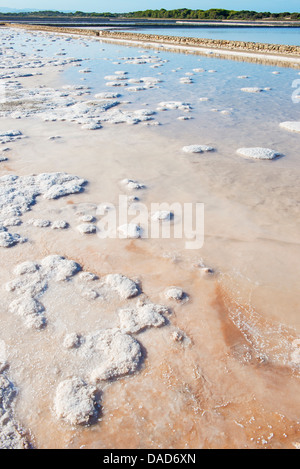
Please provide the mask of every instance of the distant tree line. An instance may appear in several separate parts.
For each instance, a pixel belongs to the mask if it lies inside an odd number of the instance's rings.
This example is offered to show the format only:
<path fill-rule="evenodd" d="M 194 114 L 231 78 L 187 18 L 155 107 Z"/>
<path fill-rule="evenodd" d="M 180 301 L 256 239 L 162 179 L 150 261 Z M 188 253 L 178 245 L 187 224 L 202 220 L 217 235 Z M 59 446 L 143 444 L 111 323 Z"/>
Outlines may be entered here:
<path fill-rule="evenodd" d="M 69 17 L 73 18 L 80 17 L 115 17 L 124 16 L 117 13 L 112 13 L 106 12 L 98 13 L 94 12 L 90 13 L 86 13 L 81 11 L 71 12 L 64 12 L 49 10 L 45 10 L 41 11 L 17 12 L 8 12 L 4 13 L 0 12 L 0 16 L 7 16 L 30 17 Z"/>
<path fill-rule="evenodd" d="M 243 10 L 239 11 L 222 9 L 194 10 L 183 8 L 184 9 L 167 10 L 163 9 L 157 10 L 149 10 L 132 12 L 127 14 L 128 17 L 137 18 L 153 18 L 176 19 L 190 19 L 213 20 L 248 20 L 269 19 L 273 20 L 280 19 L 285 19 L 300 20 L 300 13 L 293 13 L 285 12 L 281 13 L 261 12 Z"/>
<path fill-rule="evenodd" d="M 108 12 L 96 13 L 87 13 L 80 11 L 72 12 L 68 13 L 50 10 L 29 12 L 11 13 L 0 13 L 0 16 L 45 17 L 72 17 L 70 18 L 83 17 L 122 18 L 165 19 L 208 20 L 257 20 L 261 19 L 278 20 L 300 20 L 300 13 L 298 12 L 291 13 L 287 12 L 278 13 L 264 12 L 260 12 L 244 10 L 239 11 L 222 9 L 194 10 L 183 8 L 182 9 L 166 10 L 167 9 L 138 11 L 127 13 L 112 13 Z"/>

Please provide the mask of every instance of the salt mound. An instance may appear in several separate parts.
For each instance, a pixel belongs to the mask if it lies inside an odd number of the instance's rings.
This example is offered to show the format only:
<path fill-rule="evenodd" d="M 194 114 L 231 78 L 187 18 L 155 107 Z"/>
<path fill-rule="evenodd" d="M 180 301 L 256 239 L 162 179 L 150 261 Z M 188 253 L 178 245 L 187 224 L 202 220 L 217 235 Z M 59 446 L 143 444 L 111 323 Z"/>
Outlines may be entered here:
<path fill-rule="evenodd" d="M 241 88 L 241 91 L 251 93 L 259 93 L 265 90 L 261 89 L 263 88 L 253 87 L 247 87 L 245 88 Z"/>
<path fill-rule="evenodd" d="M 69 333 L 71 334 L 67 334 L 63 342 L 63 346 L 67 349 L 69 349 L 78 348 L 82 343 L 82 338 L 79 334 L 75 333 Z"/>
<path fill-rule="evenodd" d="M 184 77 L 180 78 L 179 82 L 182 84 L 192 84 L 193 82 L 193 80 L 189 77 Z"/>
<path fill-rule="evenodd" d="M 96 220 L 94 216 L 90 214 L 82 214 L 81 216 L 80 214 L 80 219 L 82 222 L 89 223 L 94 223 Z"/>
<path fill-rule="evenodd" d="M 63 220 L 56 220 L 52 223 L 51 228 L 54 230 L 64 230 L 68 228 L 69 227 L 69 223 L 67 221 Z"/>
<path fill-rule="evenodd" d="M 285 122 L 279 123 L 280 127 L 293 132 L 297 132 L 300 133 L 300 121 L 289 121 Z"/>
<path fill-rule="evenodd" d="M 124 83 L 120 81 L 108 81 L 107 83 L 106 81 L 106 86 L 116 87 L 127 86 L 127 83 Z M 117 77 L 113 77 L 116 78 L 117 80 Z"/>
<path fill-rule="evenodd" d="M 54 406 L 57 417 L 66 421 L 72 425 L 88 425 L 92 419 L 96 417 L 99 410 L 95 400 L 96 388 L 84 382 L 82 379 L 74 377 L 74 378 L 69 379 L 62 382 L 58 385 L 54 402 Z"/>
<path fill-rule="evenodd" d="M 237 150 L 237 153 L 241 155 L 249 158 L 265 160 L 271 160 L 275 158 L 284 156 L 282 154 L 271 149 L 258 147 L 253 147 L 255 148 L 241 148 Z"/>
<path fill-rule="evenodd" d="M 83 127 L 80 127 L 84 130 L 98 130 L 102 128 L 102 125 L 98 122 L 92 122 L 94 121 L 87 123 L 81 126 Z"/>
<path fill-rule="evenodd" d="M 13 218 L 8 218 L 3 221 L 2 223 L 3 227 L 8 228 L 6 227 L 18 226 L 22 224 L 22 222 L 20 218 L 16 217 L 11 217 Z"/>
<path fill-rule="evenodd" d="M 168 299 L 172 299 L 178 301 L 182 300 L 185 296 L 185 294 L 183 290 L 181 288 L 177 287 L 169 287 L 165 292 L 165 297 Z"/>
<path fill-rule="evenodd" d="M 139 80 L 143 83 L 145 83 L 149 86 L 154 85 L 156 85 L 162 82 L 162 80 L 158 78 L 154 77 L 143 77 Z"/>
<path fill-rule="evenodd" d="M 80 280 L 84 282 L 89 282 L 93 281 L 98 280 L 99 277 L 96 275 L 90 272 L 83 272 L 79 274 L 79 276 Z"/>
<path fill-rule="evenodd" d="M 26 242 L 26 238 L 22 238 L 21 236 L 17 234 L 13 234 L 6 231 L 5 232 L 3 228 L 1 231 L 0 229 L 0 247 L 7 248 L 14 246 L 19 243 L 21 243 Z"/>
<path fill-rule="evenodd" d="M 145 189 L 146 187 L 144 184 L 140 183 L 137 181 L 129 179 L 125 179 L 121 181 L 122 183 L 127 189 L 132 190 L 136 190 Z"/>
<path fill-rule="evenodd" d="M 117 93 L 102 92 L 95 95 L 95 98 L 98 99 L 115 99 L 121 97 L 121 94 Z"/>
<path fill-rule="evenodd" d="M 105 76 L 104 79 L 109 81 L 120 80 L 127 80 L 127 77 L 123 75 L 117 75 L 119 76 L 113 75 L 107 75 L 109 76 Z"/>
<path fill-rule="evenodd" d="M 78 231 L 82 234 L 92 234 L 96 233 L 97 229 L 96 225 L 92 224 L 89 224 L 85 223 L 83 224 L 82 224 L 77 227 Z"/>
<path fill-rule="evenodd" d="M 165 306 L 149 303 L 151 304 L 138 304 L 134 308 L 130 308 L 120 309 L 118 313 L 120 320 L 120 328 L 125 331 L 131 333 L 137 333 L 147 328 L 154 327 L 160 327 L 166 324 L 166 320 L 163 314 L 169 312 Z"/>
<path fill-rule="evenodd" d="M 23 317 L 25 323 L 27 328 L 33 328 L 38 329 L 42 328 L 45 324 L 45 318 L 41 315 L 45 310 L 44 306 L 38 301 L 34 298 L 25 295 L 15 300 L 10 304 L 9 309 L 10 312 L 16 314 Z"/>
<path fill-rule="evenodd" d="M 186 146 L 182 148 L 183 151 L 187 153 L 201 153 L 210 151 L 214 151 L 215 149 L 212 147 L 204 145 L 189 145 L 191 146 Z"/>
<path fill-rule="evenodd" d="M 141 237 L 142 235 L 142 229 L 139 225 L 132 223 L 128 223 L 130 224 L 125 224 L 118 227 L 118 232 L 120 233 L 120 237 L 130 239 L 137 239 Z"/>
<path fill-rule="evenodd" d="M 81 192 L 86 182 L 85 180 L 65 173 L 43 173 L 38 175 L 24 176 L 20 177 L 13 175 L 9 175 L 0 177 L 0 227 L 8 219 L 19 217 L 32 208 L 30 207 L 36 203 L 38 196 L 43 196 L 44 199 L 52 200 L 72 194 Z M 24 241 L 18 234 L 9 234 L 5 228 L 0 231 L 0 246 L 5 247 L 9 247 Z M 39 223 L 43 221 L 33 220 L 32 223 L 36 226 L 40 226 Z"/>
<path fill-rule="evenodd" d="M 164 210 L 161 210 L 156 212 L 151 216 L 152 220 L 157 221 L 169 221 L 173 219 L 174 217 L 174 216 L 173 212 Z"/>
<path fill-rule="evenodd" d="M 0 138 L 3 137 L 14 137 L 21 136 L 22 134 L 22 132 L 18 130 L 10 130 L 8 131 L 0 131 Z"/>
<path fill-rule="evenodd" d="M 24 138 L 21 131 L 17 130 L 9 130 L 7 131 L 0 131 L 0 144 L 4 144 L 13 142 L 22 138 Z"/>
<path fill-rule="evenodd" d="M 105 277 L 105 281 L 107 285 L 108 285 L 114 290 L 118 293 L 121 298 L 126 299 L 134 297 L 139 295 L 140 291 L 139 287 L 134 281 L 123 275 L 119 274 L 110 274 Z"/>
<path fill-rule="evenodd" d="M 40 264 L 42 268 L 38 270 L 49 278 L 53 278 L 57 282 L 64 281 L 69 279 L 75 275 L 81 270 L 81 266 L 73 260 L 69 260 L 61 256 L 57 255 L 51 255 L 41 260 Z"/>
<path fill-rule="evenodd" d="M 174 101 L 171 101 L 167 102 L 160 102 L 159 105 L 159 110 L 175 110 L 179 109 L 180 110 L 187 111 L 191 110 L 191 107 L 189 103 Z"/>
<path fill-rule="evenodd" d="M 15 274 L 17 277 L 12 281 L 6 284 L 6 290 L 12 292 L 18 297 L 10 303 L 9 310 L 13 313 L 22 317 L 26 327 L 31 328 L 40 329 L 46 325 L 45 307 L 40 301 L 42 296 L 47 290 L 52 281 L 56 282 L 67 281 L 77 274 L 81 269 L 80 265 L 73 261 L 57 255 L 50 255 L 38 263 L 32 262 L 25 262 L 19 265 L 15 269 Z"/>
<path fill-rule="evenodd" d="M 45 228 L 49 227 L 51 224 L 52 223 L 48 220 L 38 219 L 29 219 L 27 222 L 27 224 L 34 226 L 34 227 Z"/>
<path fill-rule="evenodd" d="M 129 335 L 117 329 L 105 330 L 101 330 L 85 338 L 85 343 L 81 348 L 86 349 L 88 348 L 94 350 L 97 356 L 97 365 L 91 373 L 90 378 L 92 382 L 98 382 L 104 380 L 108 380 L 134 373 L 139 367 L 142 357 L 142 353 L 140 345 L 138 341 Z"/>
<path fill-rule="evenodd" d="M 179 343 L 183 345 L 187 346 L 191 344 L 191 339 L 187 336 L 185 332 L 179 329 L 175 329 L 172 333 L 171 335 L 171 339 L 175 342 Z"/>

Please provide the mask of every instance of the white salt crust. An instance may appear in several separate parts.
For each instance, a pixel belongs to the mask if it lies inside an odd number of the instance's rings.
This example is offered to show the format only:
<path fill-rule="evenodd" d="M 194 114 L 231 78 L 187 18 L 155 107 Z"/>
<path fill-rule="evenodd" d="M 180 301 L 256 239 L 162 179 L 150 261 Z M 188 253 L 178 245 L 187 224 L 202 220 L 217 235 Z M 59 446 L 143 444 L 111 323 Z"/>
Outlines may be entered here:
<path fill-rule="evenodd" d="M 104 92 L 96 94 L 95 93 L 95 98 L 98 99 L 102 100 L 103 99 L 116 99 L 121 97 L 122 95 L 118 93 Z"/>
<path fill-rule="evenodd" d="M 251 148 L 241 148 L 237 150 L 237 153 L 247 158 L 250 158 L 264 160 L 271 160 L 280 157 L 284 156 L 284 155 L 274 150 L 267 148 L 258 147 L 255 147 Z"/>
<path fill-rule="evenodd" d="M 45 228 L 49 227 L 51 225 L 51 221 L 47 220 L 39 219 L 29 219 L 27 222 L 27 224 L 34 226 L 34 227 Z"/>
<path fill-rule="evenodd" d="M 241 88 L 241 91 L 249 93 L 259 93 L 263 91 L 264 91 L 264 89 L 256 87 L 244 87 L 246 88 Z"/>
<path fill-rule="evenodd" d="M 142 237 L 143 232 L 142 228 L 138 225 L 133 223 L 128 223 L 130 224 L 125 224 L 118 227 L 118 230 L 120 238 L 131 239 L 137 239 L 141 237 Z"/>
<path fill-rule="evenodd" d="M 54 230 L 64 230 L 68 228 L 69 228 L 69 223 L 67 221 L 63 220 L 57 220 L 52 222 L 51 227 Z"/>
<path fill-rule="evenodd" d="M 279 124 L 281 128 L 282 128 L 289 131 L 294 132 L 300 133 L 300 121 L 287 121 Z"/>
<path fill-rule="evenodd" d="M 213 151 L 215 150 L 213 147 L 205 145 L 191 145 L 187 146 L 184 146 L 182 149 L 183 152 L 188 153 L 200 153 Z"/>
<path fill-rule="evenodd" d="M 146 187 L 145 185 L 137 181 L 130 179 L 123 179 L 121 182 L 121 183 L 126 189 L 131 190 L 136 190 L 145 189 Z"/>
<path fill-rule="evenodd" d="M 0 247 L 10 247 L 26 241 L 26 239 L 15 233 L 8 232 L 6 226 L 8 226 L 6 220 L 20 217 L 29 210 L 38 201 L 38 197 L 41 196 L 45 199 L 52 200 L 60 198 L 68 195 L 82 192 L 86 181 L 83 179 L 64 173 L 43 173 L 38 175 L 22 176 L 9 175 L 0 177 Z M 38 219 L 30 219 L 29 223 L 37 227 L 47 227 L 51 225 L 51 221 Z M 59 221 L 54 221 L 54 227 L 62 226 Z M 11 226 L 17 226 L 17 224 L 11 224 Z"/>
<path fill-rule="evenodd" d="M 0 229 L 0 247 L 5 248 L 9 248 L 19 243 L 23 243 L 27 241 L 27 238 L 22 237 L 18 234 L 14 233 L 14 234 L 4 231 L 4 229 Z"/>
<path fill-rule="evenodd" d="M 137 340 L 119 329 L 108 329 L 97 331 L 96 333 L 86 336 L 84 344 L 79 349 L 79 351 L 83 350 L 87 355 L 91 352 L 97 355 L 97 363 L 95 368 L 91 371 L 89 379 L 92 383 L 96 383 L 109 380 L 113 378 L 121 377 L 136 372 L 139 366 L 142 356 L 141 346 Z"/>
<path fill-rule="evenodd" d="M 189 77 L 184 77 L 180 78 L 179 82 L 182 84 L 190 84 L 194 83 L 192 79 Z"/>
<path fill-rule="evenodd" d="M 96 388 L 84 382 L 81 378 L 74 377 L 61 382 L 58 386 L 54 401 L 54 407 L 56 415 L 59 419 L 63 419 L 71 425 L 88 425 L 93 418 L 97 415 L 97 407 L 95 395 L 96 393 Z"/>
<path fill-rule="evenodd" d="M 16 420 L 14 414 L 15 403 L 18 392 L 16 388 L 9 378 L 6 370 L 8 363 L 7 364 L 6 346 L 3 340 L 0 340 L 0 449 L 23 449 L 28 448 L 28 443 L 20 426 Z"/>
<path fill-rule="evenodd" d="M 6 92 L 6 100 L 1 106 L 0 113 L 0 117 L 18 119 L 37 117 L 44 121 L 66 121 L 72 123 L 77 123 L 87 130 L 96 130 L 101 128 L 103 123 L 116 124 L 120 123 L 135 124 L 153 119 L 154 111 L 143 109 L 132 110 L 116 109 L 121 103 L 115 99 L 109 98 L 107 94 L 103 97 L 95 97 L 93 99 L 83 96 L 91 92 L 87 89 L 80 91 L 72 89 L 62 92 L 62 89 L 44 88 L 29 88 L 15 87 L 11 86 Z M 3 135 L 0 139 L 0 143 L 7 143 L 23 137 L 19 135 L 13 136 Z M 24 101 L 28 103 L 28 106 L 24 107 Z"/>
<path fill-rule="evenodd" d="M 17 266 L 15 270 L 16 279 L 6 284 L 7 291 L 13 292 L 17 298 L 10 303 L 9 308 L 11 313 L 19 315 L 23 320 L 26 327 L 31 328 L 40 329 L 46 326 L 46 313 L 44 305 L 40 301 L 42 296 L 49 287 L 50 282 L 61 282 L 69 279 L 79 272 L 81 268 L 76 262 L 68 260 L 58 255 L 52 255 L 43 259 L 40 263 L 30 262 L 25 262 Z"/>
<path fill-rule="evenodd" d="M 98 418 L 101 407 L 98 397 L 102 387 L 101 383 L 135 373 L 139 368 L 143 359 L 141 344 L 129 334 L 135 334 L 149 327 L 160 327 L 168 323 L 163 315 L 169 311 L 166 307 L 149 303 L 139 302 L 132 308 L 121 308 L 118 312 L 120 320 L 120 326 L 113 329 L 101 329 L 91 333 L 85 333 L 71 332 L 67 333 L 62 343 L 62 351 L 66 360 L 76 362 L 76 369 L 81 370 L 78 376 L 74 375 L 59 382 L 55 392 L 53 409 L 57 417 L 70 425 L 90 425 Z M 28 261 L 18 264 L 14 270 L 15 279 L 6 284 L 6 289 L 15 297 L 9 307 L 10 312 L 21 317 L 27 327 L 40 329 L 46 326 L 47 320 L 45 307 L 41 302 L 43 294 L 57 282 L 72 282 L 75 276 L 85 291 L 93 291 L 98 295 L 97 286 L 107 292 L 115 292 L 124 302 L 140 294 L 140 287 L 136 282 L 121 274 L 108 274 L 101 279 L 96 275 L 90 272 L 81 272 L 81 266 L 75 262 L 56 255 L 51 255 L 38 262 Z M 6 358 L 5 351 L 0 341 L 0 371 L 6 367 Z M 83 286 L 91 283 L 96 286 L 96 290 L 88 289 Z"/>
<path fill-rule="evenodd" d="M 63 121 L 80 124 L 83 130 L 95 131 L 102 128 L 104 123 L 113 124 L 125 123 L 131 125 L 147 122 L 153 120 L 154 111 L 143 109 L 131 110 L 119 109 L 122 104 L 118 99 L 122 96 L 118 93 L 105 92 L 97 93 L 91 100 L 88 95 L 92 95 L 89 87 L 81 85 L 66 85 L 59 88 L 52 88 L 44 86 L 30 87 L 24 87 L 17 79 L 23 77 L 32 77 L 36 75 L 42 75 L 41 71 L 36 72 L 32 69 L 42 69 L 47 66 L 59 67 L 62 72 L 65 66 L 76 66 L 81 67 L 83 61 L 89 59 L 78 59 L 71 57 L 66 57 L 66 51 L 59 51 L 55 55 L 59 57 L 45 57 L 40 54 L 28 54 L 26 47 L 21 53 L 10 47 L 6 47 L 1 57 L 0 72 L 0 80 L 3 80 L 5 88 L 5 100 L 1 105 L 0 116 L 6 118 L 20 119 L 38 117 L 45 121 Z M 138 57 L 123 57 L 119 59 L 125 63 L 134 65 L 148 64 L 152 67 L 160 67 L 168 61 L 157 56 L 144 54 Z M 106 86 L 119 87 L 127 86 L 128 72 L 124 71 L 118 71 L 121 72 L 106 76 Z M 137 79 L 143 89 L 155 88 L 162 81 L 158 77 L 146 77 Z M 23 137 L 19 134 L 7 134 L 0 137 L 0 143 L 6 143 Z M 92 69 L 86 67 L 79 70 L 80 74 L 92 73 Z M 11 37 L 4 32 L 3 42 Z M 48 33 L 47 37 L 53 42 L 57 42 Z M 28 39 L 28 43 L 36 39 Z M 15 37 L 20 35 L 14 32 Z"/>
<path fill-rule="evenodd" d="M 179 287 L 169 287 L 165 292 L 164 294 L 167 299 L 170 299 L 178 301 L 182 300 L 185 296 L 185 294 L 183 290 Z"/>
<path fill-rule="evenodd" d="M 96 220 L 94 216 L 90 214 L 82 214 L 81 216 L 80 214 L 80 219 L 82 222 L 89 223 L 94 223 Z"/>
<path fill-rule="evenodd" d="M 174 213 L 171 211 L 163 210 L 159 210 L 161 211 L 156 211 L 156 212 L 152 214 L 151 219 L 154 221 L 171 221 L 174 217 Z"/>
<path fill-rule="evenodd" d="M 125 369 L 125 375 L 129 372 L 133 372 L 138 369 L 137 359 L 135 367 L 130 360 L 129 368 L 115 365 L 113 355 L 113 353 L 108 353 L 108 363 L 110 359 L 113 361 L 111 368 L 101 369 L 93 377 L 93 372 L 83 379 L 78 377 L 71 378 L 72 383 L 65 384 L 61 384 L 61 389 L 57 391 L 55 401 L 55 407 L 58 417 L 73 425 L 84 424 L 89 424 L 93 417 L 98 415 L 98 404 L 94 397 L 96 397 L 94 393 L 95 388 L 93 383 L 107 379 L 107 376 L 112 377 L 121 376 L 117 373 Z M 65 346 L 69 344 L 68 351 L 72 354 L 81 354 L 84 360 L 89 356 L 94 357 L 96 349 L 101 349 L 101 344 L 105 343 L 105 348 L 107 353 L 107 347 L 106 343 L 112 340 L 112 336 L 115 333 L 111 331 L 103 335 L 100 331 L 101 339 L 96 338 L 96 334 L 85 337 L 77 333 L 64 342 Z M 154 67 L 163 65 L 163 61 L 145 56 L 138 58 L 126 58 L 127 62 L 136 64 L 149 63 L 154 63 Z M 36 274 L 36 268 L 40 269 L 39 264 L 31 263 L 24 263 L 19 269 L 20 275 Z M 292 356 L 295 360 L 299 360 L 299 346 L 292 351 Z M 115 354 L 118 354 L 120 349 L 125 350 L 121 347 L 111 347 Z M 182 337 L 179 332 L 173 340 L 180 342 Z M 94 121 L 82 124 L 93 127 L 96 123 Z M 131 356 L 139 357 L 139 347 L 136 345 L 136 354 Z M 140 312 L 134 317 L 144 317 Z M 85 348 L 81 346 L 86 343 L 91 344 Z M 63 64 L 55 59 L 57 63 L 56 62 L 55 66 Z M 0 370 L 1 368 L 1 348 L 0 346 Z M 13 432 L 8 433 L 10 440 Z M 42 59 L 38 67 L 43 66 Z M 64 398 L 69 392 L 69 399 Z M 156 327 L 155 324 L 145 327 Z M 32 291 L 35 292 L 34 286 L 32 285 Z M 138 309 L 144 305 L 137 305 Z M 0 425 L 1 438 L 2 436 L 2 430 Z M 2 384 L 0 384 L 0 388 L 2 393 Z M 98 355 L 95 361 L 99 361 Z M 125 334 L 128 338 L 131 335 Z"/>
<path fill-rule="evenodd" d="M 82 234 L 95 234 L 97 230 L 97 229 L 96 225 L 92 224 L 85 223 L 78 226 L 77 225 L 77 230 Z"/>
<path fill-rule="evenodd" d="M 0 131 L 0 144 L 5 144 L 14 142 L 23 138 L 25 138 L 24 137 L 21 131 L 17 130 L 10 130 L 6 131 Z"/>
<path fill-rule="evenodd" d="M 9 379 L 5 372 L 0 375 L 0 449 L 28 449 L 29 445 L 20 426 L 16 420 L 14 414 L 15 403 L 17 394 L 17 390 L 14 385 Z"/>
<path fill-rule="evenodd" d="M 121 274 L 110 274 L 105 277 L 105 281 L 107 285 L 108 285 L 114 290 L 118 293 L 121 298 L 126 299 L 131 298 L 136 296 L 140 293 L 139 286 L 132 280 L 128 278 Z"/>
<path fill-rule="evenodd" d="M 138 302 L 136 306 L 128 308 L 120 309 L 118 313 L 120 320 L 120 328 L 125 331 L 131 333 L 137 333 L 147 328 L 152 327 L 160 327 L 166 324 L 166 318 L 162 315 L 168 312 L 168 310 L 165 306 L 149 303 Z"/>
<path fill-rule="evenodd" d="M 57 387 L 54 402 L 54 408 L 57 418 L 61 419 L 71 425 L 89 425 L 98 417 L 100 410 L 99 396 L 101 383 L 113 379 L 119 378 L 136 372 L 140 365 L 142 358 L 142 353 L 140 344 L 136 339 L 118 329 L 103 329 L 91 334 L 78 336 L 77 334 L 69 334 L 64 341 L 64 345 L 67 349 L 68 353 L 81 362 L 87 363 L 89 370 L 85 378 L 74 376 L 61 382 Z"/>
<path fill-rule="evenodd" d="M 165 102 L 160 102 L 158 106 L 158 110 L 176 110 L 178 109 L 184 111 L 189 111 L 191 110 L 191 106 L 189 103 L 176 101 L 163 101 Z"/>

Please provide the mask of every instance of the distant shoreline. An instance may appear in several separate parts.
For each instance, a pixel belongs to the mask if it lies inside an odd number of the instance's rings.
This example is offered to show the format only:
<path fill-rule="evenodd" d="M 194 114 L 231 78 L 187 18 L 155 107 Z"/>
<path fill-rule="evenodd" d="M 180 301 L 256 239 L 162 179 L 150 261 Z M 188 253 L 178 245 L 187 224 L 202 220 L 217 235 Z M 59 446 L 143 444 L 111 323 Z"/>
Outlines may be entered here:
<path fill-rule="evenodd" d="M 123 17 L 121 16 L 112 18 L 104 17 L 94 17 L 88 16 L 70 17 L 61 15 L 53 16 L 20 16 L 12 14 L 0 14 L 0 23 L 7 23 L 26 24 L 52 26 L 67 27 L 71 25 L 79 25 L 83 27 L 90 26 L 117 27 L 127 25 L 135 25 L 141 28 L 151 27 L 156 28 L 165 27 L 176 28 L 184 26 L 192 28 L 211 27 L 220 28 L 218 27 L 231 28 L 241 27 L 248 28 L 274 27 L 279 28 L 300 28 L 300 20 L 286 19 L 275 20 L 265 19 L 249 20 L 251 19 L 199 19 L 161 18 Z"/>
<path fill-rule="evenodd" d="M 12 28 L 23 29 L 31 31 L 43 31 L 61 34 L 88 36 L 111 42 L 125 43 L 131 45 L 141 45 L 149 47 L 158 48 L 203 54 L 212 54 L 219 57 L 282 66 L 293 67 L 297 68 L 300 67 L 300 46 L 294 46 L 278 44 L 272 44 L 238 41 L 207 39 L 189 37 L 169 36 L 127 32 L 121 31 L 98 30 L 88 29 L 26 24 L 5 23 L 1 26 Z"/>

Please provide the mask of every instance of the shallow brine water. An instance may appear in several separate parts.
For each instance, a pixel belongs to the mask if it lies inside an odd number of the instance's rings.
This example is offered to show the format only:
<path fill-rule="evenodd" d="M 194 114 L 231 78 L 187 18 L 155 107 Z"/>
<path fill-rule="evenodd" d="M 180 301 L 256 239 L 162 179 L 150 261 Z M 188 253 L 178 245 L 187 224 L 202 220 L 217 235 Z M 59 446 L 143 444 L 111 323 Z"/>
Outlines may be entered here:
<path fill-rule="evenodd" d="M 110 44 L 87 38 L 60 36 L 49 33 L 27 33 L 2 29 L 0 136 L 5 160 L 0 163 L 2 237 L 0 278 L 2 287 L 0 366 L 4 385 L 9 379 L 18 392 L 13 405 L 2 405 L 16 434 L 17 423 L 30 432 L 31 444 L 39 448 L 293 448 L 299 444 L 299 161 L 299 134 L 279 125 L 284 122 L 299 122 L 299 73 L 297 69 L 269 66 Z M 186 249 L 187 236 L 174 238 L 172 229 L 180 224 L 174 205 L 194 207 L 204 203 L 204 245 Z M 129 238 L 103 239 L 104 218 L 114 207 L 119 214 L 122 195 L 131 208 L 127 221 L 117 219 L 117 225 Z M 172 225 L 169 238 L 142 237 L 154 203 L 169 205 L 152 224 Z M 236 150 L 260 147 L 274 152 L 255 151 L 256 159 Z M 7 427 L 1 429 L 2 446 L 7 445 Z M 137 218 L 141 209 L 148 209 L 147 218 Z"/>

